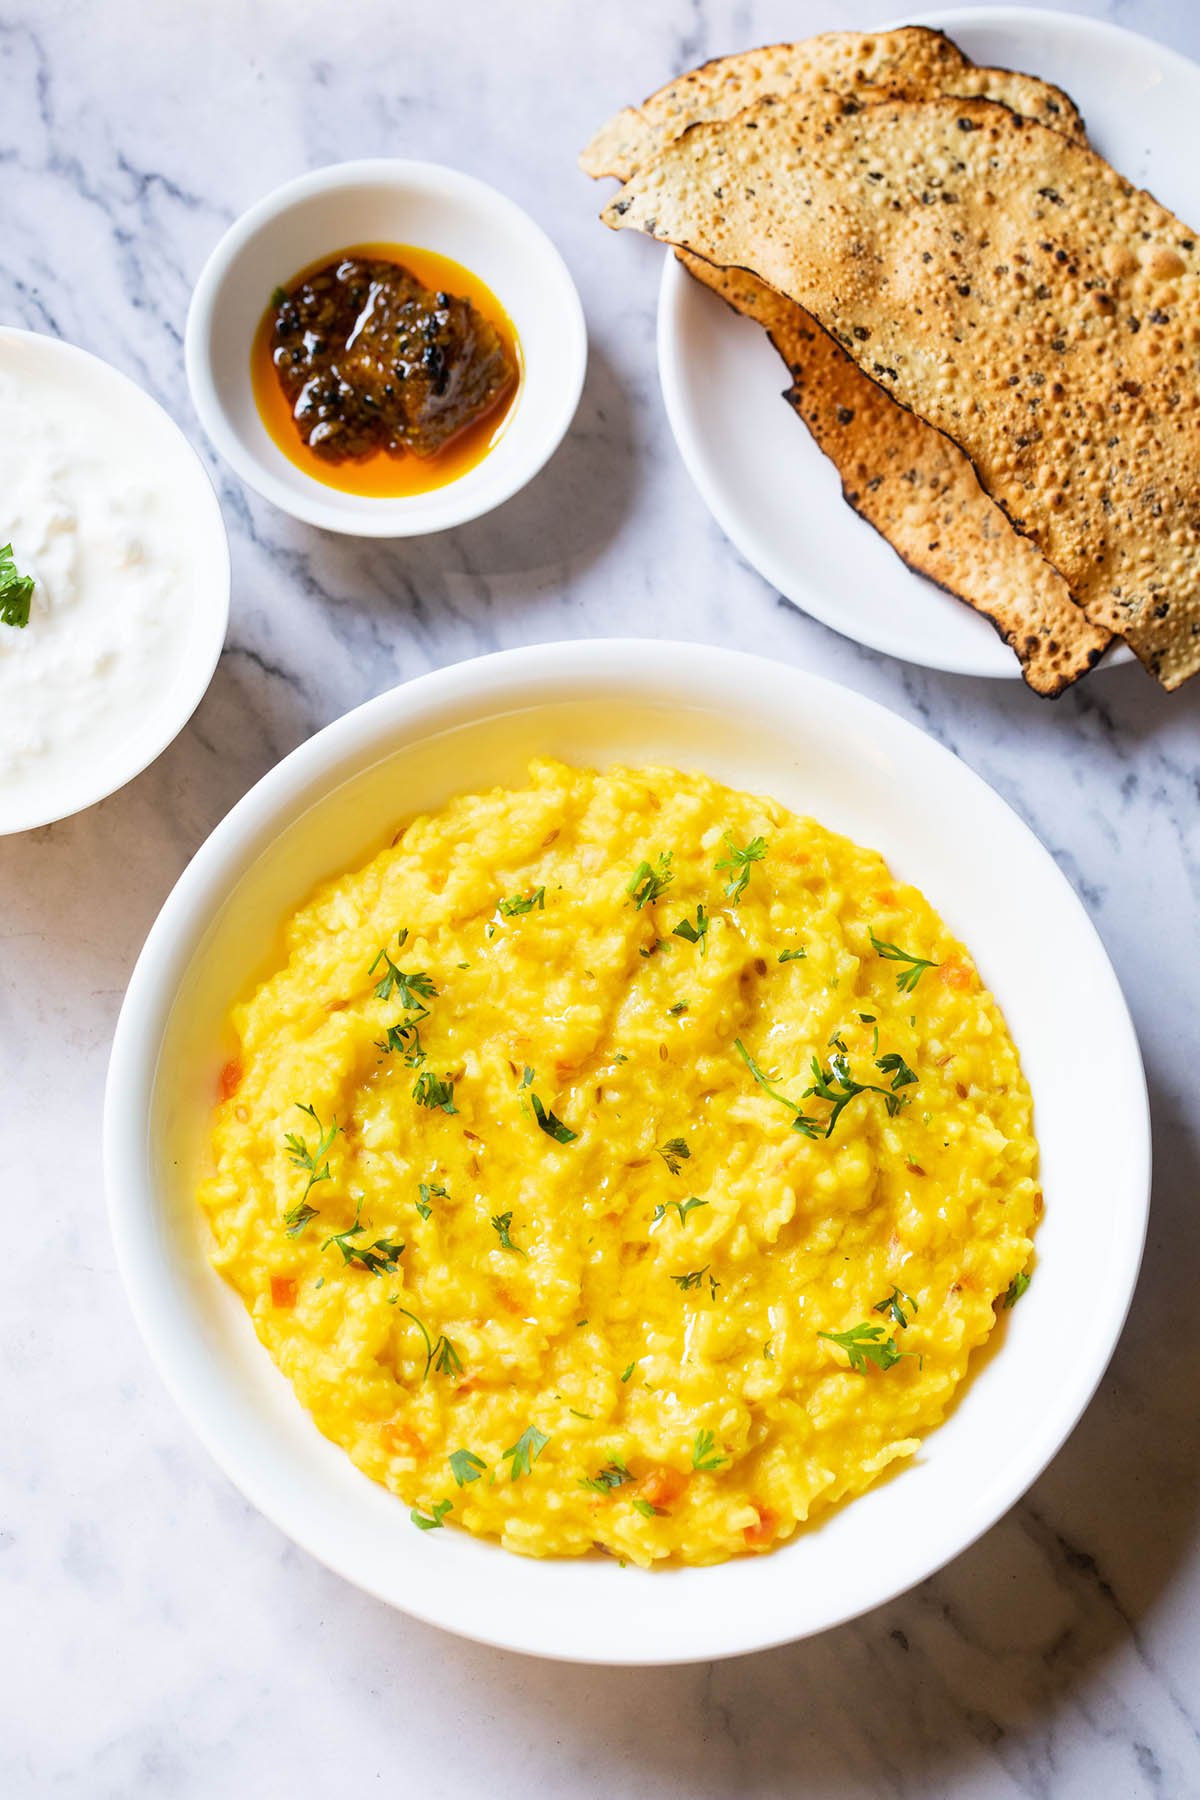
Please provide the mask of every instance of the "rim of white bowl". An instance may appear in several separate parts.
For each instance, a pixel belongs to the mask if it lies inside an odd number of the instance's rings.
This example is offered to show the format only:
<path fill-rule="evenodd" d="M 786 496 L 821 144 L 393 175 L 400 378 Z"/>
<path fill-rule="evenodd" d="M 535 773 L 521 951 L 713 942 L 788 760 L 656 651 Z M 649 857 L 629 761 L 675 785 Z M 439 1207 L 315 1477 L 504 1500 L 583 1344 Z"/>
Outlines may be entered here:
<path fill-rule="evenodd" d="M 212 249 L 193 290 L 185 331 L 185 366 L 193 403 L 203 428 L 219 454 L 247 486 L 287 514 L 313 526 L 346 535 L 376 538 L 425 536 L 466 524 L 504 504 L 539 474 L 564 439 L 579 405 L 587 370 L 587 331 L 581 299 L 564 257 L 542 227 L 516 202 L 478 177 L 447 165 L 415 159 L 373 158 L 331 164 L 298 176 L 267 193 L 240 215 Z M 504 438 L 479 466 L 492 468 L 493 478 L 486 487 L 466 485 L 466 476 L 422 496 L 379 497 L 370 512 L 353 510 L 344 502 L 362 500 L 312 481 L 311 490 L 289 488 L 248 446 L 230 422 L 214 381 L 211 348 L 212 319 L 218 298 L 243 250 L 285 213 L 315 195 L 354 187 L 421 189 L 447 201 L 470 200 L 484 204 L 536 250 L 556 291 L 570 344 L 570 356 L 560 373 L 559 399 L 534 450 L 500 481 L 495 480 Z M 527 367 L 537 348 L 522 341 L 521 350 Z M 438 515 L 432 523 L 422 514 L 436 501 Z"/>
<path fill-rule="evenodd" d="M 121 790 L 158 759 L 184 729 L 207 692 L 223 650 L 228 626 L 231 592 L 231 563 L 228 537 L 214 483 L 195 446 L 163 405 L 132 377 L 103 358 L 55 335 L 3 324 L 0 335 L 49 345 L 67 360 L 97 365 L 114 381 L 128 386 L 158 415 L 162 426 L 175 436 L 201 478 L 202 505 L 209 509 L 213 559 L 212 579 L 197 591 L 197 605 L 211 627 L 204 635 L 202 653 L 194 661 L 195 681 L 187 683 L 182 709 L 151 742 L 153 748 L 138 750 L 117 780 L 108 777 L 92 786 L 82 781 L 80 797 L 65 811 L 57 810 L 47 814 L 35 808 L 14 823 L 0 823 L 0 837 L 15 835 L 70 819 Z"/>
<path fill-rule="evenodd" d="M 215 828 L 180 876 L 157 917 L 131 976 L 114 1036 L 104 1100 L 103 1157 L 108 1209 L 119 1271 L 139 1328 L 166 1387 L 215 1462 L 258 1510 L 318 1562 L 366 1592 L 429 1624 L 478 1642 L 554 1660 L 622 1666 L 670 1665 L 750 1654 L 834 1628 L 885 1604 L 936 1573 L 969 1548 L 1019 1500 L 1063 1446 L 1096 1391 L 1124 1326 L 1139 1273 L 1148 1219 L 1151 1170 L 1150 1112 L 1143 1063 L 1131 1016 L 1107 952 L 1079 897 L 1030 828 L 997 792 L 947 748 L 884 706 L 834 681 L 745 652 L 671 640 L 585 639 L 496 652 L 422 675 L 366 702 L 320 730 L 261 778 Z M 882 721 L 905 741 L 915 763 L 949 766 L 976 808 L 1010 824 L 1036 851 L 1107 975 L 1114 1015 L 1123 1025 L 1122 1126 L 1142 1176 L 1127 1202 L 1106 1326 L 1097 1338 L 1092 1359 L 1054 1399 L 1020 1459 L 1013 1457 L 986 1497 L 967 1508 L 934 1554 L 895 1575 L 866 1601 L 854 1600 L 815 1623 L 763 1632 L 744 1625 L 673 1650 L 638 1654 L 635 1644 L 605 1653 L 542 1642 L 519 1621 L 507 1635 L 472 1624 L 461 1608 L 416 1602 L 361 1567 L 341 1535 L 333 1544 L 289 1512 L 289 1495 L 276 1492 L 253 1451 L 230 1443 L 218 1406 L 200 1397 L 155 1265 L 158 1239 L 150 1130 L 158 1057 L 180 983 L 222 901 L 254 861 L 271 847 L 271 829 L 286 809 L 312 802 L 361 767 L 355 760 L 387 735 L 429 730 L 448 708 L 466 701 L 483 708 L 543 682 L 557 682 L 559 698 L 608 678 L 641 698 L 652 698 L 658 658 L 717 703 L 733 684 L 789 680 L 799 706 L 804 688 L 836 697 L 841 716 L 857 714 L 866 732 Z"/>

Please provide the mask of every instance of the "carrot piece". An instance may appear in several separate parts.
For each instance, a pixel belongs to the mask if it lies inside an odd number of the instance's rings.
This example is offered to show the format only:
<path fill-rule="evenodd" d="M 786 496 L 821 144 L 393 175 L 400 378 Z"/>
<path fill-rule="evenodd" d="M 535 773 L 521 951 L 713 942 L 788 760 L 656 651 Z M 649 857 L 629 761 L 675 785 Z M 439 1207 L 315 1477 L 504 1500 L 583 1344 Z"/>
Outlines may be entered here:
<path fill-rule="evenodd" d="M 761 1547 L 773 1542 L 778 1524 L 778 1514 L 771 1508 L 756 1500 L 751 1501 L 758 1515 L 758 1523 L 744 1528 L 745 1543 L 750 1547 Z"/>
<path fill-rule="evenodd" d="M 272 1275 L 270 1283 L 272 1305 L 279 1308 L 290 1308 L 294 1306 L 297 1298 L 297 1281 L 293 1278 Z"/>
<path fill-rule="evenodd" d="M 422 1458 L 427 1454 L 425 1443 L 413 1429 L 401 1421 L 393 1420 L 384 1424 L 381 1430 L 381 1438 L 386 1449 L 393 1454 L 406 1452 Z"/>
<path fill-rule="evenodd" d="M 961 991 L 971 989 L 975 978 L 972 969 L 957 958 L 949 958 L 938 969 L 939 980 L 948 988 Z"/>
<path fill-rule="evenodd" d="M 655 1507 L 667 1507 L 680 1498 L 687 1488 L 689 1478 L 686 1474 L 666 1466 L 659 1466 L 650 1470 L 635 1483 L 631 1497 L 643 1499 Z"/>
<path fill-rule="evenodd" d="M 223 1101 L 230 1099 L 240 1086 L 244 1072 L 241 1060 L 235 1058 L 227 1062 L 222 1069 L 219 1082 L 220 1097 Z"/>

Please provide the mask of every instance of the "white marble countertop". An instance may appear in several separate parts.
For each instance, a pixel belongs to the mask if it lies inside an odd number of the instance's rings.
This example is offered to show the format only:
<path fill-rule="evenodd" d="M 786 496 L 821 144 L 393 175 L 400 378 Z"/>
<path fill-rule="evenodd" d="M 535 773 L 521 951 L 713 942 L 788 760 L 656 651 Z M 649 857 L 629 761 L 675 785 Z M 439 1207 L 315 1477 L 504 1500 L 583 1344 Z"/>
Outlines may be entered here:
<path fill-rule="evenodd" d="M 857 648 L 780 603 L 721 538 L 675 456 L 657 391 L 653 333 L 658 254 L 616 256 L 573 155 L 614 105 L 706 54 L 817 29 L 881 22 L 896 0 L 619 0 L 372 6 L 369 0 L 159 0 L 14 0 L 0 21 L 1 319 L 62 334 L 135 375 L 199 438 L 182 375 L 181 336 L 191 281 L 224 225 L 277 181 L 345 155 L 418 154 L 484 173 L 532 211 L 561 245 L 582 290 L 591 332 L 591 371 L 571 437 L 540 480 L 488 521 L 420 543 L 356 545 L 294 525 L 213 464 L 232 541 L 234 584 L 230 642 L 206 700 L 174 746 L 129 789 L 71 822 L 0 843 L 0 1091 L 3 1095 L 7 1282 L 0 1317 L 0 1573 L 5 1675 L 0 1687 L 0 1794 L 96 1797 L 356 1795 L 399 1785 L 423 1796 L 1048 1796 L 1192 1796 L 1200 1793 L 1200 1235 L 1196 1215 L 1200 683 L 1169 702 L 1135 667 L 1108 672 L 1051 706 L 1013 685 L 927 674 Z M 1158 1169 L 1146 1263 L 1128 1327 L 1097 1400 L 1027 1500 L 952 1567 L 897 1603 L 820 1639 L 722 1666 L 631 1672 L 548 1665 L 470 1646 L 390 1612 L 310 1562 L 240 1499 L 192 1437 L 151 1369 L 117 1281 L 104 1213 L 97 1139 L 106 1052 L 125 981 L 156 909 L 203 836 L 261 773 L 318 726 L 396 681 L 483 650 L 564 636 L 630 633 L 737 643 L 832 676 L 919 721 L 992 782 L 1048 845 L 1087 905 L 1124 981 L 1147 1058 Z M 1184 0 L 1117 0 L 1082 6 L 1200 55 L 1200 13 Z"/>

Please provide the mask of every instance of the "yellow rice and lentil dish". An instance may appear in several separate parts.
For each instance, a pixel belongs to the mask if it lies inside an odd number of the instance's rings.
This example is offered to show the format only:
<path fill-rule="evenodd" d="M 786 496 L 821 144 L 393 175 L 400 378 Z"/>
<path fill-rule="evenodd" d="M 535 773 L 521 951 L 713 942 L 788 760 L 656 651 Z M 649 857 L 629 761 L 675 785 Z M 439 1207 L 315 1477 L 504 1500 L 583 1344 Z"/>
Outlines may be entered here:
<path fill-rule="evenodd" d="M 456 1524 L 526 1555 L 575 1556 L 597 1548 L 643 1566 L 668 1558 L 699 1565 L 772 1548 L 831 1505 L 863 1491 L 939 1423 L 999 1312 L 1023 1291 L 1041 1204 L 1030 1095 L 1002 1017 L 969 958 L 918 891 L 895 881 L 880 857 L 771 802 L 668 768 L 581 770 L 546 761 L 532 766 L 527 786 L 461 797 L 408 825 L 366 867 L 327 883 L 287 923 L 280 965 L 233 1014 L 237 1051 L 225 1069 L 201 1200 L 214 1234 L 213 1262 L 244 1300 L 259 1337 L 321 1430 L 405 1502 L 423 1529 Z"/>

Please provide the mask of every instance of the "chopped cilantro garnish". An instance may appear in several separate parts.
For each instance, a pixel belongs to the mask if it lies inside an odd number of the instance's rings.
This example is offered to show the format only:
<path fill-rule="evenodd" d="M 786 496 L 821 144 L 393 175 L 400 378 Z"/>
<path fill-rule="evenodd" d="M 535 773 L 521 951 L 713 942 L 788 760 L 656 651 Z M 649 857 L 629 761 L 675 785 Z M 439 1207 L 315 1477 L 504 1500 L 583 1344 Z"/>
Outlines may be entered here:
<path fill-rule="evenodd" d="M 599 1493 L 605 1494 L 635 1479 L 622 1460 L 613 1456 L 594 1478 L 581 1478 L 580 1485 Z"/>
<path fill-rule="evenodd" d="M 290 1238 L 300 1236 L 313 1218 L 319 1216 L 317 1209 L 302 1200 L 284 1214 L 286 1233 Z"/>
<path fill-rule="evenodd" d="M 438 1373 L 449 1375 L 458 1374 L 462 1369 L 461 1358 L 451 1341 L 443 1334 L 434 1342 L 422 1320 L 406 1308 L 399 1306 L 396 1298 L 392 1297 L 391 1303 L 418 1328 L 426 1346 L 426 1360 L 422 1380 L 428 1379 L 431 1367 Z"/>
<path fill-rule="evenodd" d="M 460 1449 L 450 1454 L 448 1462 L 456 1484 L 460 1487 L 478 1481 L 488 1466 L 483 1459 L 468 1449 Z"/>
<path fill-rule="evenodd" d="M 683 1291 L 698 1289 L 706 1277 L 710 1288 L 710 1298 L 715 1302 L 715 1296 L 721 1284 L 716 1281 L 709 1271 L 709 1264 L 700 1269 L 680 1275 L 671 1275 L 669 1279 Z"/>
<path fill-rule="evenodd" d="M 698 1433 L 692 1452 L 692 1468 L 700 1472 L 713 1470 L 729 1460 L 722 1454 L 714 1454 L 715 1444 L 714 1434 L 706 1429 Z"/>
<path fill-rule="evenodd" d="M 913 1353 L 900 1351 L 897 1347 L 894 1338 L 887 1336 L 883 1326 L 864 1322 L 843 1333 L 817 1332 L 818 1337 L 826 1339 L 845 1351 L 852 1371 L 865 1375 L 869 1362 L 882 1370 L 888 1370 L 905 1355 Z"/>
<path fill-rule="evenodd" d="M 638 866 L 626 887 L 626 892 L 632 899 L 638 911 L 657 900 L 673 882 L 674 876 L 671 868 L 672 852 L 666 851 L 658 856 L 653 866 L 644 859 Z"/>
<path fill-rule="evenodd" d="M 888 1114 L 894 1117 L 909 1101 L 895 1092 L 896 1088 L 916 1078 L 899 1057 L 882 1058 L 879 1067 L 899 1065 L 899 1070 L 890 1090 L 875 1084 L 859 1082 L 850 1071 L 847 1049 L 843 1040 L 835 1034 L 831 1041 L 835 1048 L 828 1069 L 823 1069 L 817 1057 L 812 1058 L 813 1084 L 804 1090 L 805 1097 L 814 1096 L 829 1102 L 833 1108 L 825 1123 L 824 1137 L 830 1137 L 845 1106 L 860 1094 L 872 1092 L 880 1094 L 884 1099 Z"/>
<path fill-rule="evenodd" d="M 1008 1309 L 1014 1306 L 1028 1288 L 1032 1277 L 1024 1272 L 1018 1272 L 1011 1282 L 1003 1297 L 1003 1308 Z"/>
<path fill-rule="evenodd" d="M 426 1220 L 430 1217 L 433 1210 L 432 1203 L 433 1198 L 450 1198 L 447 1189 L 441 1184 L 421 1182 L 419 1186 L 419 1198 L 415 1204 L 419 1215 Z"/>
<path fill-rule="evenodd" d="M 427 1012 L 423 1000 L 437 996 L 438 991 L 431 978 L 424 971 L 409 974 L 399 969 L 389 953 L 385 946 L 377 954 L 370 965 L 368 974 L 373 976 L 382 961 L 386 971 L 374 989 L 376 998 L 386 1001 L 396 992 L 404 1009 L 423 1015 Z M 402 947 L 407 940 L 408 932 L 404 930 L 397 934 L 397 946 Z"/>
<path fill-rule="evenodd" d="M 918 1078 L 915 1072 L 906 1063 L 898 1052 L 890 1052 L 877 1059 L 876 1066 L 882 1073 L 893 1073 L 893 1079 L 890 1085 L 893 1092 L 906 1085 L 917 1083 Z"/>
<path fill-rule="evenodd" d="M 638 1513 L 645 1517 L 665 1516 L 665 1509 L 656 1506 L 644 1498 L 634 1496 L 630 1502 Z"/>
<path fill-rule="evenodd" d="M 895 945 L 881 940 L 869 929 L 870 942 L 874 950 L 881 958 L 910 965 L 897 974 L 896 983 L 901 992 L 913 992 L 926 969 L 940 967 L 937 962 L 922 958 Z"/>
<path fill-rule="evenodd" d="M 311 1104 L 295 1103 L 297 1108 L 313 1120 L 319 1135 L 315 1149 L 310 1149 L 305 1139 L 291 1133 L 284 1135 L 288 1156 L 295 1165 L 307 1172 L 309 1177 L 301 1200 L 305 1200 L 315 1184 L 332 1179 L 327 1155 L 339 1131 L 336 1120 L 332 1120 L 328 1128 L 323 1127 L 316 1112 Z"/>
<path fill-rule="evenodd" d="M 426 1061 L 426 1054 L 420 1039 L 419 1022 L 429 1015 L 423 1012 L 398 1024 L 387 1027 L 384 1039 L 375 1041 L 381 1054 L 400 1053 L 408 1067 L 418 1067 Z"/>
<path fill-rule="evenodd" d="M 736 845 L 731 834 L 727 832 L 724 838 L 731 854 L 713 864 L 716 871 L 729 873 L 730 879 L 725 889 L 725 895 L 735 905 L 739 904 L 749 883 L 751 863 L 763 860 L 767 853 L 768 846 L 764 837 L 758 836 L 742 847 Z"/>
<path fill-rule="evenodd" d="M 690 1158 L 690 1150 L 686 1141 L 681 1137 L 675 1137 L 656 1147 L 656 1153 L 662 1158 L 671 1174 L 678 1175 L 681 1162 Z"/>
<path fill-rule="evenodd" d="M 0 547 L 0 623 L 21 629 L 28 626 L 35 583 L 33 577 L 20 575 L 16 568 L 11 543 Z"/>
<path fill-rule="evenodd" d="M 516 895 L 500 901 L 498 905 L 498 910 L 503 918 L 509 918 L 526 914 L 535 909 L 544 911 L 545 903 L 545 886 L 540 886 L 526 896 Z"/>
<path fill-rule="evenodd" d="M 682 1202 L 677 1200 L 660 1203 L 655 1209 L 651 1223 L 656 1223 L 666 1215 L 672 1208 L 678 1212 L 680 1225 L 685 1225 L 689 1212 L 695 1209 L 706 1207 L 710 1203 L 693 1196 Z"/>
<path fill-rule="evenodd" d="M 432 1506 L 430 1515 L 425 1515 L 414 1507 L 410 1512 L 411 1521 L 420 1529 L 426 1531 L 442 1528 L 445 1516 L 452 1509 L 453 1503 L 448 1499 L 443 1499 Z"/>
<path fill-rule="evenodd" d="M 572 1130 L 551 1110 L 547 1109 L 537 1095 L 530 1092 L 529 1099 L 537 1123 L 540 1129 L 558 1143 L 565 1145 L 576 1140 L 579 1135 Z"/>
<path fill-rule="evenodd" d="M 636 1360 L 629 1364 L 620 1377 L 621 1383 L 627 1383 L 637 1366 Z"/>
<path fill-rule="evenodd" d="M 367 1232 L 360 1218 L 362 1203 L 361 1197 L 357 1204 L 354 1225 L 339 1233 L 334 1233 L 321 1244 L 322 1251 L 336 1244 L 345 1266 L 353 1265 L 360 1267 L 377 1276 L 395 1271 L 406 1244 L 381 1237 L 369 1246 L 359 1244 L 355 1241 Z"/>
<path fill-rule="evenodd" d="M 804 947 L 784 949 L 778 956 L 778 963 L 783 964 L 796 960 L 806 959 L 807 952 Z"/>
<path fill-rule="evenodd" d="M 511 1462 L 511 1478 L 514 1482 L 521 1476 L 531 1473 L 532 1467 L 550 1440 L 548 1436 L 540 1432 L 536 1426 L 530 1425 L 512 1446 L 503 1451 L 503 1458 Z"/>
<path fill-rule="evenodd" d="M 873 1306 L 872 1310 L 877 1313 L 887 1315 L 902 1329 L 907 1329 L 909 1321 L 903 1308 L 907 1306 L 914 1317 L 919 1311 L 917 1301 L 894 1285 L 889 1296 Z"/>
<path fill-rule="evenodd" d="M 707 946 L 707 938 L 711 921 L 703 902 L 696 905 L 694 922 L 685 916 L 672 928 L 672 934 L 679 937 L 692 944 L 699 943 L 701 955 L 705 954 Z"/>
<path fill-rule="evenodd" d="M 501 1247 L 524 1257 L 527 1253 L 513 1242 L 510 1235 L 510 1230 L 512 1222 L 513 1212 L 509 1211 L 504 1214 L 492 1217 L 490 1222 L 498 1235 Z"/>
<path fill-rule="evenodd" d="M 449 1115 L 457 1114 L 453 1099 L 454 1091 L 454 1080 L 447 1078 L 442 1078 L 427 1070 L 421 1070 L 412 1090 L 413 1096 L 419 1105 L 432 1110 L 439 1109 Z"/>
<path fill-rule="evenodd" d="M 735 1040 L 734 1047 L 745 1063 L 757 1084 L 772 1098 L 787 1108 L 794 1115 L 792 1128 L 811 1138 L 822 1136 L 820 1121 L 805 1114 L 799 1105 L 772 1085 L 772 1080 L 760 1069 L 740 1038 Z"/>

